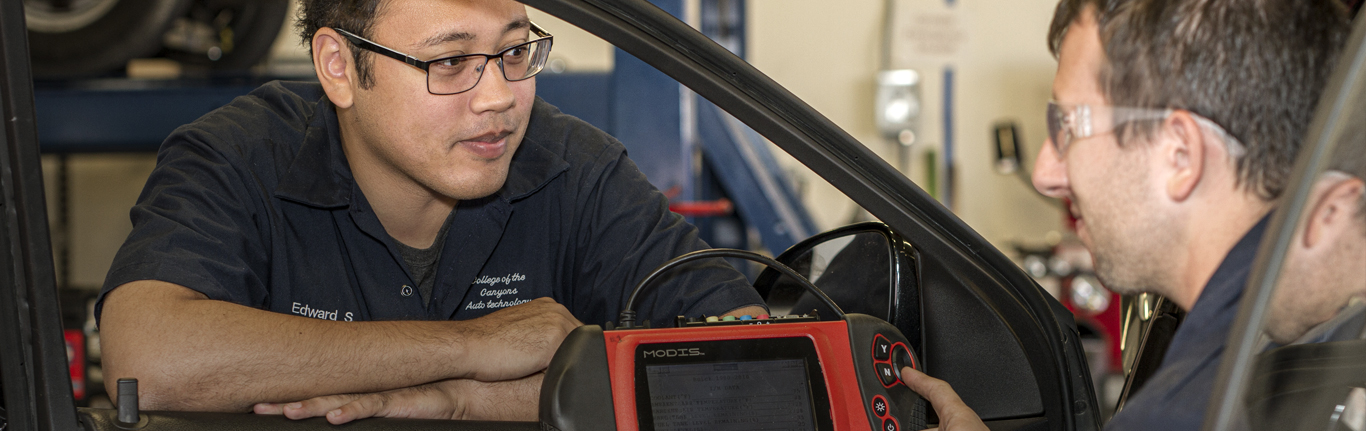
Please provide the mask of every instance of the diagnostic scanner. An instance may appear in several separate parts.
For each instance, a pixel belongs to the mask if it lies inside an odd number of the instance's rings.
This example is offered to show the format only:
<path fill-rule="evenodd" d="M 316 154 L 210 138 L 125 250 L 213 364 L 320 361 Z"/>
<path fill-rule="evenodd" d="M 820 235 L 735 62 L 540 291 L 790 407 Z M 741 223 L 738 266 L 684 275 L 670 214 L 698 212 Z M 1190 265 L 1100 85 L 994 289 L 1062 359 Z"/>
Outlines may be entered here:
<path fill-rule="evenodd" d="M 634 327 L 633 317 L 624 312 L 621 326 L 585 325 L 571 332 L 556 352 L 544 378 L 540 401 L 540 422 L 543 430 L 696 431 L 806 430 L 817 431 L 868 430 L 892 431 L 917 430 L 925 427 L 925 402 L 900 381 L 900 367 L 922 368 L 902 332 L 883 320 L 863 314 L 845 314 L 830 302 L 839 319 L 822 321 L 814 313 L 792 316 L 745 316 L 731 320 L 678 317 L 673 328 Z M 766 257 L 738 250 L 711 249 L 682 256 L 657 270 L 637 287 L 637 291 L 670 265 L 696 259 L 694 255 L 736 257 L 760 261 L 804 282 L 797 274 Z"/>

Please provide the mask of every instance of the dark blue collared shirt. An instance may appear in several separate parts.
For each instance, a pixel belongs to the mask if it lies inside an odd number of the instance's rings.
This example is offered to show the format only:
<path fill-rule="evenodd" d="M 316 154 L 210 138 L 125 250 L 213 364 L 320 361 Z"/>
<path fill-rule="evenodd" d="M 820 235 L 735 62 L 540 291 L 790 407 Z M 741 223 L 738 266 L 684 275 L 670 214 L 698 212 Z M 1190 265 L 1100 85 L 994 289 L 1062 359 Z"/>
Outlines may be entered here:
<path fill-rule="evenodd" d="M 1260 242 L 1268 223 L 1269 215 L 1261 220 L 1235 244 L 1205 286 L 1194 305 L 1178 328 L 1158 370 L 1112 419 L 1106 426 L 1106 430 L 1176 431 L 1197 430 L 1202 426 L 1223 351 Z"/>
<path fill-rule="evenodd" d="M 609 135 L 536 99 L 525 137 L 513 157 L 506 184 L 492 196 L 459 202 L 436 271 L 437 279 L 430 304 L 425 306 L 409 269 L 355 181 L 341 147 L 336 112 L 317 84 L 275 82 L 264 86 L 174 132 L 160 148 L 157 165 L 131 214 L 134 229 L 114 260 L 95 311 L 98 318 L 105 294 L 124 283 L 149 279 L 170 282 L 201 292 L 210 298 L 283 313 L 338 321 L 470 319 L 545 296 L 565 305 L 580 320 L 594 325 L 615 319 L 634 285 L 653 269 L 675 256 L 708 247 L 680 216 L 669 211 L 666 200 L 627 157 L 623 146 Z M 741 274 L 719 259 L 681 270 L 642 294 L 637 306 L 638 315 L 661 326 L 677 315 L 712 315 L 763 302 Z"/>

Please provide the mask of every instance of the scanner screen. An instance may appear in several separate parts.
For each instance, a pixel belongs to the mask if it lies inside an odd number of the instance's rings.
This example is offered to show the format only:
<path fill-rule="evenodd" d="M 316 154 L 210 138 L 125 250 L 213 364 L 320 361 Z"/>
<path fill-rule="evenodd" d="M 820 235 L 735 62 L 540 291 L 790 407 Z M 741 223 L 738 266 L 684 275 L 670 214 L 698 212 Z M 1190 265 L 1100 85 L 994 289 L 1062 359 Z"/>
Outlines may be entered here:
<path fill-rule="evenodd" d="M 702 431 L 815 430 L 812 399 L 805 360 L 800 359 L 653 365 L 645 366 L 649 388 L 650 404 L 656 431 Z"/>

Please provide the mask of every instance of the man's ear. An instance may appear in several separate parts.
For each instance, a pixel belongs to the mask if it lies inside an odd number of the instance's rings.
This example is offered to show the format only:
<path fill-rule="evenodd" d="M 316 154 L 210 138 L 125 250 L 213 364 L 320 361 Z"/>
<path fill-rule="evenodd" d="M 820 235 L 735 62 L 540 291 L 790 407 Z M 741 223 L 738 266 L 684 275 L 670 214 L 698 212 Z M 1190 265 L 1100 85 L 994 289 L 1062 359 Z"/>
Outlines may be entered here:
<path fill-rule="evenodd" d="M 1310 199 L 1311 210 L 1305 214 L 1309 217 L 1305 225 L 1302 246 L 1311 249 L 1321 244 L 1323 239 L 1346 235 L 1352 223 L 1358 222 L 1354 218 L 1359 216 L 1358 211 L 1364 197 L 1363 192 L 1366 188 L 1366 183 L 1361 179 L 1337 172 L 1327 172 L 1317 181 Z"/>
<path fill-rule="evenodd" d="M 348 108 L 352 103 L 354 94 L 352 84 L 355 78 L 352 74 L 354 69 L 350 67 L 352 58 L 350 48 L 343 37 L 331 28 L 322 27 L 317 30 L 312 39 L 313 60 L 316 74 L 324 90 L 333 104 L 340 108 Z"/>
<path fill-rule="evenodd" d="M 1161 145 L 1158 156 L 1159 160 L 1171 174 L 1167 179 L 1166 192 L 1171 200 L 1181 202 L 1189 198 L 1204 177 L 1206 165 L 1206 141 L 1204 133 L 1196 119 L 1188 111 L 1176 110 L 1164 120 Z"/>

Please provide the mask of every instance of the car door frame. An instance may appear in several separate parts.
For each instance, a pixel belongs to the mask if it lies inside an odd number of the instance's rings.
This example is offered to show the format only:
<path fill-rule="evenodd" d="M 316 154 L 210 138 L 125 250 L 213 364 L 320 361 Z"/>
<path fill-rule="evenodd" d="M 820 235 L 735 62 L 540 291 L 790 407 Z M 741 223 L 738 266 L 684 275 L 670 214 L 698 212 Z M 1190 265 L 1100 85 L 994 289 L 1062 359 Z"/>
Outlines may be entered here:
<path fill-rule="evenodd" d="M 33 92 L 25 18 L 22 1 L 2 1 L 0 5 L 0 120 L 4 150 L 0 155 L 0 185 L 4 195 L 0 205 L 4 226 L 0 230 L 0 254 L 9 265 L 0 264 L 0 383 L 9 429 L 74 430 L 78 425 L 61 324 L 37 138 Z"/>

